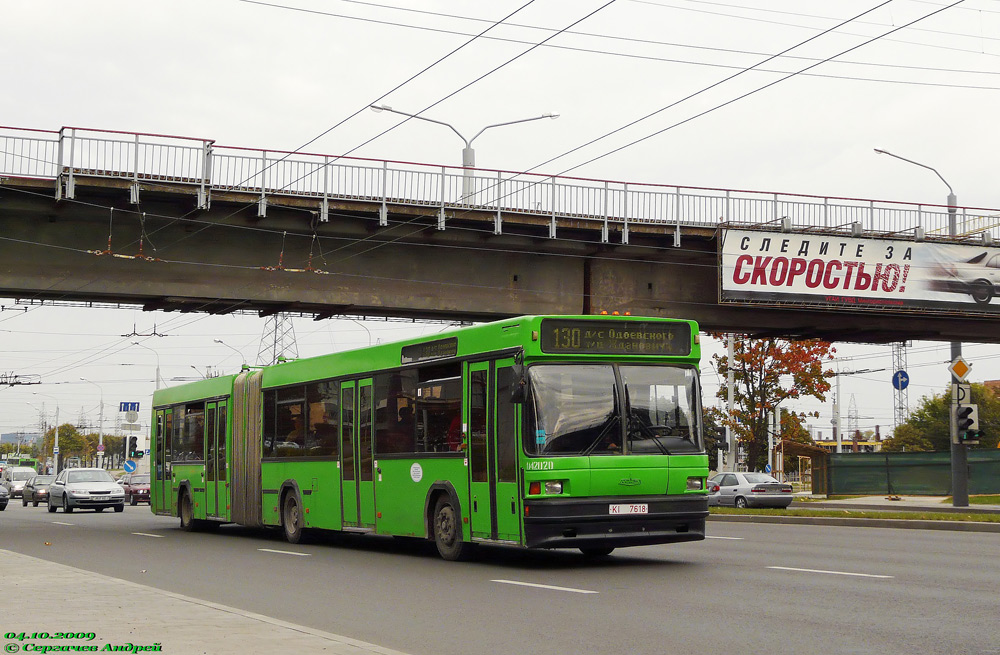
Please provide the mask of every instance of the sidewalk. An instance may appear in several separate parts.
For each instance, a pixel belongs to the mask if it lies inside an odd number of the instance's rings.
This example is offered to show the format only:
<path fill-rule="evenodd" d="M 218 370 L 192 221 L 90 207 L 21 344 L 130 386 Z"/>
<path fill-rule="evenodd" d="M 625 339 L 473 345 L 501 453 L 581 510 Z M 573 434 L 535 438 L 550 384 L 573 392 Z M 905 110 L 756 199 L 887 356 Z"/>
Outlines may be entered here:
<path fill-rule="evenodd" d="M 253 653 L 329 653 L 339 655 L 406 655 L 398 651 L 238 609 L 185 596 L 0 549 L 0 577 L 4 582 L 6 599 L 0 624 L 0 634 L 24 633 L 23 637 L 0 639 L 4 653 L 43 652 L 42 648 L 81 646 L 94 651 L 159 652 L 177 655 L 221 655 Z M 94 638 L 55 638 L 57 634 L 69 630 L 94 634 Z M 48 639 L 33 637 L 33 633 L 48 633 Z"/>

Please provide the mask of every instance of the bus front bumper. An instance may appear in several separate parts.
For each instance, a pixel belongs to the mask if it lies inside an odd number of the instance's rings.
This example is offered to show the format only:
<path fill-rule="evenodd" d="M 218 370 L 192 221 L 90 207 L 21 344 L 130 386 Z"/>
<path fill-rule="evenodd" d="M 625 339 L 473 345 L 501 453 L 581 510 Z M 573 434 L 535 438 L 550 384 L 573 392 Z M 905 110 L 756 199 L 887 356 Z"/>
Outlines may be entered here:
<path fill-rule="evenodd" d="M 705 523 L 708 513 L 707 497 L 703 495 L 680 496 L 631 496 L 576 499 L 569 498 L 525 499 L 525 546 L 535 548 L 606 548 L 703 540 L 705 536 Z M 646 506 L 647 513 L 631 514 L 614 513 L 616 505 L 619 509 L 623 506 Z"/>

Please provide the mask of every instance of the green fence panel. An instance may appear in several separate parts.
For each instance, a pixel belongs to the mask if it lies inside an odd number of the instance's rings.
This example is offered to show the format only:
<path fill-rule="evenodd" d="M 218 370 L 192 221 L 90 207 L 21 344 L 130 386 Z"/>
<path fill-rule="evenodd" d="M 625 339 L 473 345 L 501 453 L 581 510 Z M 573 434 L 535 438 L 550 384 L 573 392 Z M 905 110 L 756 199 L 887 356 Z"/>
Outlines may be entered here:
<path fill-rule="evenodd" d="M 925 453 L 851 453 L 831 454 L 829 464 L 827 493 L 834 495 L 881 494 L 918 495 L 938 495 L 945 496 L 951 494 L 951 471 L 950 452 L 929 452 Z M 981 450 L 971 449 L 968 454 L 970 494 L 991 494 L 1000 493 L 1000 449 Z"/>

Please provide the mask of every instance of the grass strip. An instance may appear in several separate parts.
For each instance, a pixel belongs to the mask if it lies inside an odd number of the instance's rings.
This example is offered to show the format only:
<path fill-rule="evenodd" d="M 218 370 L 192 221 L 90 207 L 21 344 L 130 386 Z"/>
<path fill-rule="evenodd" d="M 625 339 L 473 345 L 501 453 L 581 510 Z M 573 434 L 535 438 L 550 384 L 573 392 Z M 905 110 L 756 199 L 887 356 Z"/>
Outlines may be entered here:
<path fill-rule="evenodd" d="M 710 507 L 710 514 L 747 515 L 757 515 L 852 518 L 949 521 L 958 521 L 992 523 L 1000 523 L 1000 514 L 903 511 L 892 511 L 837 509 L 798 509 L 756 508 L 738 509 L 726 507 Z"/>

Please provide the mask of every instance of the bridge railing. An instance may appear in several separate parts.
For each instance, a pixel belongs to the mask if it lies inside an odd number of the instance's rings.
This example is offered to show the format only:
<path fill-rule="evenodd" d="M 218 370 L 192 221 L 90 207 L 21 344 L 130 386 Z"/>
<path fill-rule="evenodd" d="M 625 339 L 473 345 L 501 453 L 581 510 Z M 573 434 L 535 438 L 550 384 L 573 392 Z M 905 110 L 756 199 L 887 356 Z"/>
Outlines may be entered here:
<path fill-rule="evenodd" d="M 133 180 L 137 202 L 139 183 L 147 187 L 159 182 L 197 186 L 200 202 L 207 202 L 212 192 L 240 191 L 256 194 L 263 200 L 275 196 L 312 196 L 440 208 L 442 227 L 445 208 L 460 216 L 462 210 L 493 211 L 498 231 L 505 213 L 535 214 L 552 218 L 550 235 L 555 235 L 555 219 L 567 217 L 604 224 L 603 238 L 611 240 L 610 230 L 619 230 L 626 241 L 629 224 L 660 224 L 677 229 L 681 226 L 755 226 L 788 223 L 794 230 L 820 230 L 849 233 L 860 228 L 866 233 L 906 235 L 919 227 L 932 237 L 949 234 L 949 207 L 898 202 L 624 182 L 486 169 L 475 169 L 385 160 L 221 146 L 208 139 L 66 127 L 56 131 L 0 127 L 0 175 L 61 180 L 58 188 L 72 198 L 74 178 L 82 176 Z M 959 207 L 957 211 L 958 234 L 969 235 L 985 232 L 1000 241 L 1000 210 Z"/>

